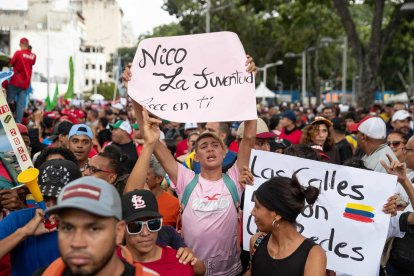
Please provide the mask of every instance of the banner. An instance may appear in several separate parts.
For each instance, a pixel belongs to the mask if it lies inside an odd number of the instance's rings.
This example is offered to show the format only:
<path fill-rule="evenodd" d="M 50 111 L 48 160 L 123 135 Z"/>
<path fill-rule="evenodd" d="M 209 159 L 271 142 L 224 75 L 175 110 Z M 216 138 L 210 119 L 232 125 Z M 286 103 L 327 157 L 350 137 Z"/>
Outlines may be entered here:
<path fill-rule="evenodd" d="M 16 157 L 21 170 L 24 170 L 33 166 L 30 156 L 28 151 L 17 127 L 13 116 L 7 103 L 7 101 L 3 93 L 0 91 L 0 140 L 1 148 L 0 150 L 4 153 L 8 151 L 12 151 L 12 154 Z M 0 72 L 0 87 L 2 82 L 12 76 L 14 72 Z"/>
<path fill-rule="evenodd" d="M 131 67 L 132 79 L 128 84 L 128 90 L 129 96 L 147 108 L 151 112 L 164 119 L 177 122 L 196 122 L 241 121 L 257 118 L 255 96 L 255 82 L 253 74 L 246 72 L 246 54 L 238 37 L 235 33 L 227 32 L 214 33 L 169 37 L 151 38 L 143 40 L 139 45 Z"/>
<path fill-rule="evenodd" d="M 257 231 L 251 212 L 254 206 L 253 193 L 262 183 L 275 176 L 291 177 L 295 171 L 302 186 L 312 185 L 320 189 L 320 194 L 317 201 L 312 206 L 307 204 L 298 219 L 298 231 L 318 244 L 326 251 L 328 263 L 328 269 L 353 275 L 376 275 L 379 265 L 389 226 L 390 216 L 383 213 L 382 209 L 388 198 L 395 193 L 397 177 L 391 175 L 321 162 L 268 152 L 252 150 L 250 163 L 251 171 L 255 179 L 253 186 L 247 186 L 245 193 L 243 229 L 243 246 L 245 250 L 249 250 L 249 242 L 251 235 Z"/>

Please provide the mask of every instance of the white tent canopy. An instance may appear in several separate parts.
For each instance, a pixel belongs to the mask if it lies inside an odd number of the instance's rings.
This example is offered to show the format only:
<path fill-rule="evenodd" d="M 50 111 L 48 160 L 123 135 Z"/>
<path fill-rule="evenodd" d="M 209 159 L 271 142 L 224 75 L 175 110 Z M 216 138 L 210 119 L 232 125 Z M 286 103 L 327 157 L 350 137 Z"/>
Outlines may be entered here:
<path fill-rule="evenodd" d="M 258 87 L 257 87 L 255 91 L 256 97 L 257 98 L 275 98 L 275 94 L 269 89 L 267 88 L 263 82 L 261 82 Z"/>
<path fill-rule="evenodd" d="M 402 93 L 396 94 L 389 97 L 386 101 L 386 103 L 393 102 L 402 102 L 407 103 L 409 100 L 408 96 L 406 92 L 404 92 Z"/>

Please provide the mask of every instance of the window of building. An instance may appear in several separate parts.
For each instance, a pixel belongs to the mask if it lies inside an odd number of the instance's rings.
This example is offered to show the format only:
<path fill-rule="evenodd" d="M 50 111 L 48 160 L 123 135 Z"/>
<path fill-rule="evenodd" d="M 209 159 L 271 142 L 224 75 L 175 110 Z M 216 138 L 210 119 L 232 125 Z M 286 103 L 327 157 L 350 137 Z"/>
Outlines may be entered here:
<path fill-rule="evenodd" d="M 93 86 L 94 85 L 95 85 L 96 82 L 94 78 L 92 81 Z"/>
<path fill-rule="evenodd" d="M 85 81 L 85 85 L 88 86 L 89 84 L 89 80 L 87 78 Z"/>
<path fill-rule="evenodd" d="M 89 66 L 89 64 L 86 64 L 85 67 L 86 70 L 88 70 Z"/>
<path fill-rule="evenodd" d="M 92 69 L 95 69 L 95 64 L 92 64 Z"/>
<path fill-rule="evenodd" d="M 99 68 L 101 72 L 103 70 L 103 66 L 101 65 L 99 65 L 100 68 Z"/>

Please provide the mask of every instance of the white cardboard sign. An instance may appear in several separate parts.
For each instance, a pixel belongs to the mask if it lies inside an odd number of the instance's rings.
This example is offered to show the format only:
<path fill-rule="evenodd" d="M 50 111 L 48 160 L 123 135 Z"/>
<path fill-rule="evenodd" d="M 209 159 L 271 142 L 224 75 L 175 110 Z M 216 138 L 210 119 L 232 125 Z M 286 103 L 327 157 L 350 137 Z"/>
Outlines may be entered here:
<path fill-rule="evenodd" d="M 254 75 L 246 72 L 246 55 L 242 45 L 237 35 L 231 32 L 212 33 L 169 37 L 151 38 L 143 40 L 139 45 L 131 67 L 132 78 L 128 85 L 129 96 L 147 108 L 151 112 L 164 119 L 177 122 L 198 122 L 241 121 L 257 118 L 255 96 Z"/>
<path fill-rule="evenodd" d="M 353 275 L 375 275 L 378 269 L 389 226 L 390 216 L 383 213 L 382 208 L 388 197 L 394 194 L 397 181 L 397 177 L 391 175 L 321 162 L 268 152 L 252 150 L 250 166 L 255 179 L 254 186 L 246 186 L 244 212 L 243 248 L 248 251 L 250 236 L 256 232 L 256 226 L 250 212 L 254 208 L 253 193 L 259 186 L 273 176 L 291 177 L 293 173 L 298 171 L 297 176 L 301 185 L 306 186 L 310 185 L 320 188 L 320 195 L 313 206 L 307 205 L 297 220 L 299 225 L 298 230 L 306 237 L 310 238 L 326 251 L 329 269 Z"/>

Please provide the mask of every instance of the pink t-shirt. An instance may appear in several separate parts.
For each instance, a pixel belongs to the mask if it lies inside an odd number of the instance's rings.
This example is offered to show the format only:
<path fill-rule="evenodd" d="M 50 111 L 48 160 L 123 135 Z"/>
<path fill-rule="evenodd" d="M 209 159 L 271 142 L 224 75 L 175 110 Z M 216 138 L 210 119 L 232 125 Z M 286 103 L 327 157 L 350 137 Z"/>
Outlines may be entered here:
<path fill-rule="evenodd" d="M 211 181 L 204 179 L 200 174 L 199 182 L 193 191 L 190 197 L 182 216 L 182 230 L 185 242 L 195 253 L 197 257 L 204 261 L 207 270 L 205 275 L 238 275 L 241 271 L 241 266 L 238 249 L 237 240 L 238 215 L 230 193 L 222 179 L 215 181 Z M 196 174 L 192 171 L 178 163 L 178 172 L 177 183 L 171 183 L 171 187 L 175 190 L 180 200 L 187 184 L 189 184 Z M 239 183 L 239 173 L 236 162 L 227 172 L 236 185 L 241 198 L 242 188 Z"/>

